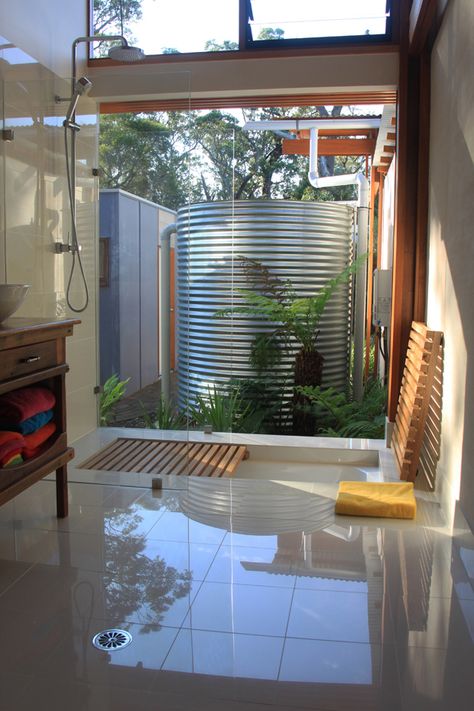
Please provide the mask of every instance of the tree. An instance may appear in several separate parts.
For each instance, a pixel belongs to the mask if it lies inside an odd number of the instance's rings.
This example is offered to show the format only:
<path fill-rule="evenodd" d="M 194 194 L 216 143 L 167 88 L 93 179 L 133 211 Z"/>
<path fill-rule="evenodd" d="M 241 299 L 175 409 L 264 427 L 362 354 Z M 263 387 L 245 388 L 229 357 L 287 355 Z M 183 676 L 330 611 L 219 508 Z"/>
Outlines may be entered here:
<path fill-rule="evenodd" d="M 284 39 L 284 30 L 280 28 L 265 27 L 261 29 L 257 37 L 257 40 L 277 40 Z"/>
<path fill-rule="evenodd" d="M 185 154 L 176 148 L 175 138 L 165 124 L 152 115 L 117 114 L 102 116 L 99 147 L 99 156 L 101 172 L 101 186 L 108 188 L 119 188 L 166 206 L 172 209 L 176 209 L 188 201 L 187 186 L 189 182 Z"/>
<path fill-rule="evenodd" d="M 122 26 L 125 30 L 129 24 L 142 18 L 142 0 L 94 0 L 93 7 L 94 34 L 117 34 L 122 32 Z"/>
<path fill-rule="evenodd" d="M 119 187 L 172 208 L 176 208 L 191 201 L 265 198 L 270 199 L 322 200 L 355 199 L 355 189 L 351 186 L 315 190 L 308 182 L 308 158 L 300 155 L 283 155 L 281 135 L 271 131 L 244 131 L 235 113 L 214 110 L 206 113 L 197 111 L 105 116 L 102 120 L 100 143 L 100 156 L 104 187 Z M 242 109 L 243 121 L 287 118 L 308 118 L 340 115 L 342 107 L 336 106 L 329 111 L 324 107 Z M 319 171 L 322 176 L 348 172 L 358 172 L 361 167 L 361 158 L 331 157 L 319 156 Z"/>
<path fill-rule="evenodd" d="M 228 40 L 225 40 L 221 43 L 220 43 L 213 39 L 209 39 L 211 40 L 206 41 L 204 49 L 209 52 L 224 51 L 235 51 L 239 49 L 239 46 L 237 42 Z"/>

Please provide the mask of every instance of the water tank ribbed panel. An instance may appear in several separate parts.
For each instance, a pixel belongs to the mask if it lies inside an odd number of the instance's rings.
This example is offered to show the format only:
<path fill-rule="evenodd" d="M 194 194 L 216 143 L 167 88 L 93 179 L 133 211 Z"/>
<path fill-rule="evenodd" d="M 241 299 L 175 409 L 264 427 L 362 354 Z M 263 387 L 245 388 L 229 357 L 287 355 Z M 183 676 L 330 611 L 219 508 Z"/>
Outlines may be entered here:
<path fill-rule="evenodd" d="M 232 318 L 215 318 L 215 311 L 230 309 L 243 301 L 239 290 L 249 286 L 239 261 L 240 255 L 260 261 L 282 280 L 290 280 L 297 295 L 301 297 L 314 295 L 327 281 L 341 272 L 350 262 L 352 236 L 353 208 L 344 204 L 262 200 L 194 204 L 180 209 L 177 216 L 177 342 L 179 401 L 182 407 L 199 392 L 207 392 L 208 385 L 220 385 L 235 379 L 255 377 L 250 361 L 251 346 L 256 333 L 261 332 L 268 326 L 247 316 L 237 315 Z M 350 285 L 340 286 L 328 304 L 321 320 L 318 347 L 324 356 L 323 385 L 342 389 L 346 386 L 349 356 L 350 318 Z M 291 395 L 292 369 L 297 345 L 283 361 L 277 375 L 283 388 Z"/>

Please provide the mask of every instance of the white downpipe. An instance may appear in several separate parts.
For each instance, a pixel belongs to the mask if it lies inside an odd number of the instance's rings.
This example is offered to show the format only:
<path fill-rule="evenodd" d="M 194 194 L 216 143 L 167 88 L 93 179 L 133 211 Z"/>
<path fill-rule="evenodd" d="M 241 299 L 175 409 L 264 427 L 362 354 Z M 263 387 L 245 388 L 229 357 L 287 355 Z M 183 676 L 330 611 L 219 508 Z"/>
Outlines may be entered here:
<path fill-rule="evenodd" d="M 313 185 L 312 180 L 317 179 L 318 177 L 318 127 L 310 127 L 310 144 L 309 165 L 308 178 L 311 185 Z"/>
<path fill-rule="evenodd" d="M 161 372 L 161 396 L 165 401 L 169 401 L 170 397 L 170 303 L 170 243 L 171 235 L 176 233 L 176 223 L 171 223 L 162 230 L 160 236 L 160 342 L 161 350 L 160 354 Z"/>
<path fill-rule="evenodd" d="M 244 125 L 243 130 L 269 130 L 273 131 L 288 130 L 298 131 L 309 128 L 310 134 L 310 149 L 308 179 L 311 185 L 316 188 L 322 188 L 346 185 L 358 185 L 358 232 L 357 255 L 363 254 L 367 252 L 368 236 L 369 184 L 367 179 L 363 173 L 319 177 L 317 168 L 318 152 L 317 146 L 318 140 L 318 129 L 368 129 L 380 127 L 380 118 L 368 119 L 349 118 L 345 119 L 338 118 L 334 119 L 295 119 L 248 122 Z M 366 261 L 356 277 L 354 308 L 354 362 L 353 385 L 354 397 L 360 401 L 363 395 L 363 370 L 365 319 L 365 308 L 367 277 L 367 264 Z"/>
<path fill-rule="evenodd" d="M 357 256 L 367 253 L 368 235 L 369 182 L 363 173 L 339 175 L 324 177 L 319 177 L 317 166 L 317 143 L 318 133 L 317 128 L 313 127 L 310 130 L 310 149 L 308 179 L 311 185 L 316 188 L 331 187 L 345 185 L 358 185 L 358 227 Z M 356 275 L 354 306 L 354 353 L 353 376 L 353 395 L 357 401 L 361 401 L 363 396 L 363 373 L 366 300 L 367 278 L 367 263 L 365 262 Z"/>
<path fill-rule="evenodd" d="M 367 282 L 367 260 L 363 264 L 356 276 L 355 296 L 354 305 L 354 354 L 353 377 L 353 393 L 356 400 L 360 402 L 363 396 L 364 351 L 365 335 L 366 300 Z M 368 245 L 369 205 L 369 183 L 364 174 L 360 173 L 357 176 L 359 188 L 357 256 L 367 253 Z"/>

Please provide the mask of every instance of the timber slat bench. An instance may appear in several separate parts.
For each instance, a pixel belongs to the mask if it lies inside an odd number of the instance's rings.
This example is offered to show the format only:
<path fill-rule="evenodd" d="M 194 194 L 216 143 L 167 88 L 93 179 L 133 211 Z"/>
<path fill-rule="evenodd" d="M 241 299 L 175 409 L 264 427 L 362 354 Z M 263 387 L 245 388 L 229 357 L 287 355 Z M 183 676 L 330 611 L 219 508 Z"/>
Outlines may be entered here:
<path fill-rule="evenodd" d="M 79 468 L 110 471 L 137 472 L 165 475 L 176 475 L 208 477 L 227 477 L 233 475 L 242 460 L 248 458 L 247 447 L 240 445 L 187 442 L 179 441 L 164 441 L 128 438 L 119 438 L 80 464 Z"/>

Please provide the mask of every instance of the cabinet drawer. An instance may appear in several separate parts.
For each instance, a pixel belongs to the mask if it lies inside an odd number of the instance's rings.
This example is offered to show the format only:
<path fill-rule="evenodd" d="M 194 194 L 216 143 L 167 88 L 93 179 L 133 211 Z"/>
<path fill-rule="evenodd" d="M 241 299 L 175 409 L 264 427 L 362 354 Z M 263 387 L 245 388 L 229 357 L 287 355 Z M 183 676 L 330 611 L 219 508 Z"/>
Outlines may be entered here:
<path fill-rule="evenodd" d="M 57 344 L 56 340 L 51 340 L 31 345 L 14 348 L 3 351 L 0 356 L 0 380 L 8 380 L 20 376 L 28 374 L 58 365 Z"/>

